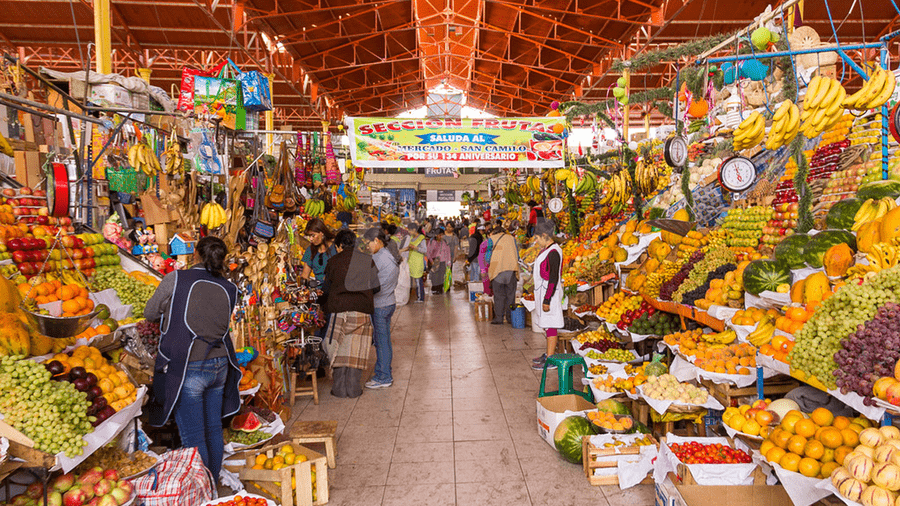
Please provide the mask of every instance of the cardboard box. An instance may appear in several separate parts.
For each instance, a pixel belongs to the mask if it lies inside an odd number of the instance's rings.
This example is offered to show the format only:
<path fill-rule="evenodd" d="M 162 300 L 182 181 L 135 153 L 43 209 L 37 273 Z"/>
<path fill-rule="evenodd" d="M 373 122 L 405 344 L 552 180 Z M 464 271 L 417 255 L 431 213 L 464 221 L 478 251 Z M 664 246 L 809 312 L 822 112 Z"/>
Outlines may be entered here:
<path fill-rule="evenodd" d="M 674 485 L 683 500 L 685 506 L 721 506 L 723 498 L 727 498 L 727 506 L 792 506 L 792 502 L 782 486 L 757 485 L 743 486 L 710 486 L 688 485 Z"/>
<path fill-rule="evenodd" d="M 578 395 L 570 394 L 545 397 L 538 397 L 536 404 L 538 434 L 555 449 L 554 434 L 557 427 L 568 416 L 580 416 L 585 417 L 587 411 L 595 410 L 596 406 Z"/>
<path fill-rule="evenodd" d="M 115 106 L 127 108 L 132 108 L 132 100 L 131 93 L 126 89 L 117 85 L 109 84 L 96 85 L 91 87 L 89 100 L 93 103 L 103 106 Z"/>
<path fill-rule="evenodd" d="M 680 491 L 676 488 L 671 479 L 672 475 L 671 474 L 661 483 L 655 483 L 655 506 L 687 506 L 681 495 Z"/>

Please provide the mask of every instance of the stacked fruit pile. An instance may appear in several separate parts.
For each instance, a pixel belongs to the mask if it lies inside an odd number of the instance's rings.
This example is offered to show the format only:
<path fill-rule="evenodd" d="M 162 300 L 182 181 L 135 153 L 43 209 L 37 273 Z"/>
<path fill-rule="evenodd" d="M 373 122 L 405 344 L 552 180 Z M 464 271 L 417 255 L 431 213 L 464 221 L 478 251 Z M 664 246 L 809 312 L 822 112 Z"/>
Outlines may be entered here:
<path fill-rule="evenodd" d="M 738 207 L 731 209 L 726 216 L 721 226 L 728 234 L 727 245 L 738 251 L 744 251 L 748 249 L 756 249 L 759 245 L 759 241 L 764 233 L 763 229 L 768 221 L 774 216 L 775 211 L 772 207 L 753 206 L 745 209 Z"/>
<path fill-rule="evenodd" d="M 127 374 L 107 361 L 98 349 L 92 346 L 80 346 L 69 352 L 56 354 L 45 362 L 45 366 L 55 380 L 71 382 L 78 391 L 86 393 L 88 401 L 92 403 L 88 413 L 97 417 L 98 424 L 134 402 L 137 395 L 136 387 Z"/>
<path fill-rule="evenodd" d="M 675 443 L 666 445 L 675 455 L 680 461 L 686 464 L 728 464 L 751 463 L 753 458 L 747 453 L 742 450 L 736 449 L 729 446 L 718 443 L 714 444 L 705 444 L 694 441 L 681 444 Z"/>
<path fill-rule="evenodd" d="M 597 317 L 611 324 L 618 324 L 626 311 L 634 310 L 640 307 L 643 299 L 639 296 L 631 296 L 627 295 L 623 292 L 618 292 L 603 303 L 597 311 Z"/>
<path fill-rule="evenodd" d="M 91 280 L 94 287 L 98 290 L 103 290 L 111 288 L 115 289 L 122 303 L 126 305 L 131 305 L 133 314 L 142 315 L 147 302 L 155 291 L 155 287 L 151 284 L 137 280 L 120 268 L 116 267 L 100 269 Z"/>
<path fill-rule="evenodd" d="M 610 376 L 612 375 L 598 376 L 592 380 L 593 386 L 600 391 L 611 393 L 626 392 L 633 394 L 637 392 L 637 387 L 645 383 L 647 378 L 645 371 L 645 364 L 636 367 L 627 363 L 625 370 L 627 377 L 623 378 Z M 606 367 L 601 365 L 591 367 Z"/>
<path fill-rule="evenodd" d="M 722 423 L 735 430 L 751 436 L 767 437 L 775 427 L 780 420 L 779 414 L 775 411 L 771 400 L 757 400 L 750 404 L 745 404 L 738 407 L 727 407 L 722 416 Z M 792 407 L 798 406 L 792 401 L 780 400 L 779 403 L 788 402 L 792 403 Z"/>
<path fill-rule="evenodd" d="M 657 335 L 662 336 L 673 332 L 680 327 L 680 320 L 676 315 L 663 312 L 658 312 L 648 305 L 647 309 L 642 308 L 638 310 L 640 315 L 633 319 L 628 327 L 628 331 L 640 335 Z"/>
<path fill-rule="evenodd" d="M 646 383 L 641 386 L 642 393 L 647 397 L 654 399 L 672 401 L 684 404 L 690 404 L 701 405 L 706 403 L 710 394 L 705 388 L 686 383 L 682 383 L 674 376 L 670 374 L 665 374 L 660 376 L 649 376 Z"/>
<path fill-rule="evenodd" d="M 119 472 L 115 469 L 104 469 L 100 467 L 94 467 L 77 476 L 72 473 L 63 474 L 50 482 L 46 491 L 40 481 L 29 485 L 24 494 L 13 497 L 5 504 L 11 506 L 26 506 L 44 504 L 44 493 L 48 494 L 46 504 L 53 505 L 78 506 L 120 506 L 131 501 L 134 493 L 134 488 L 130 481 L 120 478 Z"/>
<path fill-rule="evenodd" d="M 763 235 L 760 239 L 760 248 L 767 246 L 773 247 L 779 243 L 786 237 L 792 235 L 797 226 L 797 221 L 799 217 L 799 203 L 783 203 L 774 206 L 774 213 L 762 230 Z"/>
<path fill-rule="evenodd" d="M 867 428 L 859 433 L 859 444 L 843 460 L 842 465 L 834 470 L 831 475 L 831 481 L 842 497 L 866 505 L 895 504 L 900 490 L 900 430 L 893 426 L 888 425 L 880 428 Z"/>

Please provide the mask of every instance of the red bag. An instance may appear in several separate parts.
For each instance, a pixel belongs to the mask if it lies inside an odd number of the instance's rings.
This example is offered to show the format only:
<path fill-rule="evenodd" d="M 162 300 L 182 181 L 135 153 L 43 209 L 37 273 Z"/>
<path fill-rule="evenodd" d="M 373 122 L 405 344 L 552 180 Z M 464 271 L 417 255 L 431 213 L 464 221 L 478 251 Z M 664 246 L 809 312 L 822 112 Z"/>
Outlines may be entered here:
<path fill-rule="evenodd" d="M 193 447 L 167 452 L 162 456 L 163 462 L 148 474 L 132 481 L 140 504 L 141 500 L 145 506 L 196 506 L 216 497 L 211 474 L 204 465 L 197 449 Z"/>
<path fill-rule="evenodd" d="M 182 74 L 179 99 L 177 109 L 183 111 L 193 111 L 194 107 L 194 83 L 195 77 L 199 76 L 212 77 L 218 74 L 227 62 L 223 62 L 208 71 L 189 68 L 184 68 Z"/>

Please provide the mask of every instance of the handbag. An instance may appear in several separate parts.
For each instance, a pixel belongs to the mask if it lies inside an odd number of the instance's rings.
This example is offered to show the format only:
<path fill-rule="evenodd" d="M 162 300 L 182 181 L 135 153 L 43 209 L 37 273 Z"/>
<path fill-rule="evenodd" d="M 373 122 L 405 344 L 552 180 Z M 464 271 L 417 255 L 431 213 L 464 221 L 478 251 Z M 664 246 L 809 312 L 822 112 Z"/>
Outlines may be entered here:
<path fill-rule="evenodd" d="M 227 63 L 237 72 L 236 77 L 240 83 L 243 97 L 243 106 L 247 111 L 256 112 L 260 112 L 269 111 L 273 109 L 270 93 L 269 78 L 263 74 L 257 71 L 241 71 L 233 61 L 228 58 Z"/>
<path fill-rule="evenodd" d="M 229 67 L 222 67 L 217 77 L 196 76 L 194 82 L 194 112 L 199 115 L 218 116 L 221 120 L 221 126 L 233 130 L 244 130 L 246 126 L 246 110 L 243 106 L 241 83 L 237 79 L 227 77 Z"/>
<path fill-rule="evenodd" d="M 180 92 L 177 110 L 186 111 L 194 110 L 194 92 L 195 78 L 199 76 L 206 77 L 211 77 L 219 73 L 226 62 L 222 62 L 211 70 L 207 71 L 190 68 L 183 68 L 180 86 Z"/>
<path fill-rule="evenodd" d="M 264 179 L 260 173 L 257 165 L 256 178 L 256 195 L 254 201 L 253 213 L 251 219 L 253 235 L 265 239 L 271 239 L 275 233 L 275 228 L 273 224 L 269 219 L 268 212 L 263 203 L 264 199 L 263 195 Z"/>

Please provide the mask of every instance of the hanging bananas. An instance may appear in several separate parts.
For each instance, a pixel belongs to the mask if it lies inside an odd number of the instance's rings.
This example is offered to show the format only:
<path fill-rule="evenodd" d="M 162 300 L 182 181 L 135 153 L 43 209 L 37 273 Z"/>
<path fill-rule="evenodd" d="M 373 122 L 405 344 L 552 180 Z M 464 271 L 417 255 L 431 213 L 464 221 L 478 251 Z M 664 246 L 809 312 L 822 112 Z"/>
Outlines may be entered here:
<path fill-rule="evenodd" d="M 733 146 L 735 151 L 740 151 L 754 147 L 761 143 L 765 135 L 765 120 L 761 113 L 754 111 L 743 121 L 739 124 L 734 133 Z"/>
<path fill-rule="evenodd" d="M 308 199 L 304 205 L 304 212 L 311 218 L 315 218 L 322 215 L 325 210 L 325 205 L 324 201 L 317 199 Z"/>
<path fill-rule="evenodd" d="M 800 115 L 799 107 L 790 100 L 785 100 L 777 110 L 774 115 L 772 124 L 766 144 L 766 149 L 771 150 L 777 149 L 793 140 L 800 131 Z"/>
<path fill-rule="evenodd" d="M 632 188 L 633 184 L 627 170 L 621 170 L 608 180 L 605 186 L 605 191 L 598 201 L 599 206 L 607 205 L 611 207 L 617 207 L 625 205 L 631 197 Z"/>
<path fill-rule="evenodd" d="M 0 153 L 11 157 L 15 154 L 12 147 L 4 136 L 0 133 Z"/>
<path fill-rule="evenodd" d="M 659 171 L 656 164 L 647 163 L 643 160 L 638 160 L 635 172 L 635 185 L 639 193 L 645 197 L 650 195 L 658 189 L 659 185 Z"/>
<path fill-rule="evenodd" d="M 844 112 L 843 103 L 846 97 L 846 91 L 838 80 L 832 79 L 827 77 L 815 76 L 809 83 L 803 105 L 804 109 L 800 118 L 803 123 L 801 130 L 807 138 L 814 138 L 830 128 L 840 120 Z"/>
<path fill-rule="evenodd" d="M 159 160 L 151 148 L 145 142 L 138 142 L 130 147 L 127 154 L 128 161 L 131 167 L 141 170 L 149 177 L 153 177 L 162 170 Z"/>
<path fill-rule="evenodd" d="M 163 154 L 166 158 L 165 168 L 164 173 L 169 174 L 184 173 L 184 157 L 179 143 L 173 132 L 167 140 L 165 150 Z"/>
<path fill-rule="evenodd" d="M 895 76 L 893 72 L 877 67 L 875 71 L 871 74 L 863 87 L 857 92 L 845 98 L 842 103 L 844 108 L 863 111 L 880 107 L 887 102 L 894 90 L 896 82 Z"/>
<path fill-rule="evenodd" d="M 207 203 L 202 209 L 201 214 L 200 223 L 210 229 L 215 229 L 225 224 L 228 220 L 227 212 L 225 210 L 221 205 L 216 202 Z"/>
<path fill-rule="evenodd" d="M 578 195 L 591 195 L 597 192 L 597 180 L 596 175 L 589 171 L 585 171 L 584 176 L 576 185 L 574 191 Z"/>

